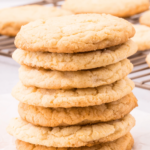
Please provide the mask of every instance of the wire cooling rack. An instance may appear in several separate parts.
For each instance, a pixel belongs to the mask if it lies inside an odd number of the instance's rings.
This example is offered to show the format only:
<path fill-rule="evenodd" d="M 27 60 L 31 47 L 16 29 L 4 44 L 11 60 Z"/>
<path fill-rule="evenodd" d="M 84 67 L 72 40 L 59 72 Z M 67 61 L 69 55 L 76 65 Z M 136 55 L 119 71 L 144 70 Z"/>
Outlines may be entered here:
<path fill-rule="evenodd" d="M 150 50 L 147 51 L 139 52 L 134 55 L 130 57 L 129 58 L 133 64 L 134 66 L 134 67 L 133 71 L 129 74 L 129 78 L 131 78 L 135 83 L 136 87 L 138 87 L 150 90 L 150 69 L 147 64 L 145 60 L 146 57 L 149 52 L 150 54 Z M 13 52 L 16 48 L 14 44 L 14 37 L 9 37 L 0 35 L 0 55 L 7 56 L 7 57 L 11 57 Z M 30 4 L 30 5 L 34 4 L 45 5 L 49 5 L 59 7 L 62 5 L 63 1 L 64 0 L 44 0 L 39 2 L 38 2 Z M 125 18 L 129 21 L 134 24 L 138 24 L 139 22 L 139 18 L 141 14 L 137 14 L 139 15 L 135 15 L 129 18 Z"/>
<path fill-rule="evenodd" d="M 128 75 L 130 79 L 132 79 L 134 82 L 136 86 L 137 87 L 138 87 L 150 90 L 150 69 L 146 62 L 145 57 L 146 59 L 147 54 L 149 54 L 150 52 L 150 50 L 142 52 L 139 52 L 134 55 L 130 57 L 129 58 L 132 63 L 133 63 L 134 67 L 132 72 Z"/>
<path fill-rule="evenodd" d="M 140 51 L 133 55 L 134 56 L 129 57 L 130 60 L 134 66 L 133 71 L 128 75 L 130 79 L 132 79 L 134 82 L 136 87 L 137 87 L 150 90 L 150 68 L 146 62 L 146 57 L 150 52 L 150 50 L 145 50 L 147 51 Z M 139 19 L 142 14 L 143 13 L 139 14 L 133 16 L 129 18 L 126 18 L 128 21 L 134 24 L 139 24 Z"/>

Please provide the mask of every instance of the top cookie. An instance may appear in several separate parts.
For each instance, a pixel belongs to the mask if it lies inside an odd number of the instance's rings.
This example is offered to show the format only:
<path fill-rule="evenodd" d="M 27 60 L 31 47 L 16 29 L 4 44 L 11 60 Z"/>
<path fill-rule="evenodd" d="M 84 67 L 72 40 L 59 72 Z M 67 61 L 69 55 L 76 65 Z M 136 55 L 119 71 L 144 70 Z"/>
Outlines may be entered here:
<path fill-rule="evenodd" d="M 98 14 L 81 14 L 79 15 L 74 15 L 59 17 L 51 18 L 47 20 L 39 20 L 32 22 L 27 25 L 23 26 L 20 31 L 17 35 L 15 41 L 16 47 L 17 47 L 23 50 L 34 51 L 45 51 L 61 53 L 70 53 L 90 51 L 101 49 L 121 44 L 126 42 L 129 38 L 134 37 L 135 31 L 131 23 L 127 22 L 126 20 L 109 15 L 103 14 L 102 15 Z"/>
<path fill-rule="evenodd" d="M 140 17 L 139 22 L 144 25 L 150 26 L 150 10 L 147 11 Z"/>
<path fill-rule="evenodd" d="M 149 0 L 81 0 L 66 0 L 63 6 L 63 8 L 71 11 L 77 14 L 82 13 L 102 13 L 111 14 L 115 16 L 122 17 L 128 17 L 144 11 L 149 9 Z"/>
<path fill-rule="evenodd" d="M 9 8 L 4 9 L 0 10 L 0 34 L 11 36 L 15 36 L 19 31 L 22 25 L 24 25 L 32 21 L 39 19 L 47 19 L 51 17 L 56 17 L 65 15 L 69 15 L 72 14 L 72 13 L 66 10 L 59 9 L 54 7 L 48 7 L 37 5 L 31 5 L 29 6 L 24 6 Z"/>

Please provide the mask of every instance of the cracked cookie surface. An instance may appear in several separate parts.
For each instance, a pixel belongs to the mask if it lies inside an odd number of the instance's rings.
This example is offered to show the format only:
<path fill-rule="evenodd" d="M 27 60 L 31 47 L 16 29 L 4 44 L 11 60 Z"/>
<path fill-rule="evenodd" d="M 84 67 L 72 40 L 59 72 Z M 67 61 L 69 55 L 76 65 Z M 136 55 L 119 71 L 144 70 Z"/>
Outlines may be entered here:
<path fill-rule="evenodd" d="M 57 109 L 52 108 L 38 107 L 22 103 L 19 103 L 18 110 L 19 113 L 21 118 L 26 121 L 32 124 L 39 126 L 51 127 L 62 126 L 80 125 L 84 125 L 96 123 L 101 122 L 105 122 L 122 118 L 133 110 L 137 105 L 137 100 L 133 94 L 131 93 L 121 99 L 118 100 L 110 103 L 106 103 L 101 105 L 88 107 L 65 108 L 55 108 Z"/>
<path fill-rule="evenodd" d="M 96 68 L 108 65 L 113 64 L 122 60 L 132 55 L 137 52 L 137 46 L 133 41 L 129 40 L 129 41 L 121 45 L 108 48 L 103 50 L 99 50 L 91 52 L 81 53 L 68 54 L 60 53 L 40 52 L 25 51 L 20 49 L 17 49 L 13 54 L 13 59 L 19 63 L 19 64 L 34 67 L 40 67 L 45 69 L 49 69 L 63 71 L 73 71 L 89 69 Z"/>
<path fill-rule="evenodd" d="M 15 39 L 15 43 L 16 47 L 23 50 L 32 51 L 39 51 L 63 53 L 73 53 L 80 52 L 93 51 L 99 49 L 103 49 L 109 47 L 115 46 L 127 42 L 129 38 L 134 37 L 135 31 L 131 23 L 123 19 L 114 16 L 103 14 L 102 15 L 98 14 L 81 14 L 79 15 L 72 15 L 60 17 L 51 18 L 47 20 L 37 20 L 26 25 L 22 27 L 20 31 L 17 35 Z"/>
<path fill-rule="evenodd" d="M 33 87 L 28 87 L 24 86 L 20 81 L 13 89 L 12 92 L 12 96 L 21 102 L 24 103 L 31 105 L 37 106 L 48 107 L 61 107 L 65 108 L 74 107 L 83 107 L 96 105 L 100 105 L 104 103 L 107 103 L 115 101 L 122 98 L 128 94 L 133 90 L 134 86 L 134 82 L 127 78 L 127 77 L 125 78 L 117 81 L 111 84 L 97 87 L 95 88 L 76 89 L 66 90 L 49 90 Z"/>
<path fill-rule="evenodd" d="M 33 86 L 46 89 L 66 89 L 79 88 L 98 87 L 98 86 L 110 84 L 125 77 L 126 76 L 132 71 L 133 67 L 132 63 L 127 59 L 124 59 L 124 60 L 108 66 L 95 69 L 78 71 L 64 71 L 66 72 L 47 70 L 39 68 L 34 68 L 26 66 L 22 66 L 19 70 L 19 77 L 22 83 L 26 86 Z"/>
<path fill-rule="evenodd" d="M 129 113 L 128 115 L 121 119 L 114 121 L 103 123 L 98 123 L 93 125 L 81 126 L 60 127 L 50 128 L 35 126 L 19 118 L 16 118 L 12 119 L 8 127 L 7 128 L 7 132 L 11 135 L 20 140 L 34 144 L 43 145 L 43 146 L 52 147 L 73 147 L 90 146 L 101 143 L 106 142 L 113 141 L 127 134 L 132 128 L 135 124 L 135 120 Z"/>
<path fill-rule="evenodd" d="M 17 150 L 131 150 L 134 143 L 134 141 L 132 135 L 129 133 L 124 136 L 116 140 L 111 142 L 103 143 L 96 145 L 95 145 L 91 147 L 87 147 L 71 148 L 59 148 L 49 147 L 37 145 L 32 144 L 18 140 L 16 140 L 16 146 Z"/>
<path fill-rule="evenodd" d="M 138 45 L 138 49 L 139 51 L 146 50 L 150 49 L 150 27 L 148 27 L 144 25 L 134 25 L 135 31 L 136 29 L 136 33 L 135 36 L 131 39 Z"/>

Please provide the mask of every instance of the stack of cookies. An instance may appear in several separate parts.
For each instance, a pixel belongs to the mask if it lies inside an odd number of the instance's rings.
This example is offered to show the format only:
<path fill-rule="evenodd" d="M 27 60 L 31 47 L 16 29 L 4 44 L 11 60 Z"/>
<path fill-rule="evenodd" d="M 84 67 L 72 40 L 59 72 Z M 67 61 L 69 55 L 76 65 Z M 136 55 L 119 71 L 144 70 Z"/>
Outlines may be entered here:
<path fill-rule="evenodd" d="M 18 49 L 14 52 L 13 57 L 18 63 L 22 65 L 19 71 L 20 81 L 13 90 L 12 94 L 20 103 L 18 107 L 20 118 L 12 119 L 7 129 L 8 133 L 17 138 L 16 144 L 17 150 L 73 150 L 121 150 L 130 150 L 133 144 L 133 140 L 130 131 L 135 124 L 134 118 L 129 114 L 137 105 L 137 101 L 132 92 L 134 84 L 127 76 L 131 71 L 133 67 L 127 58 L 137 52 L 137 45 L 129 39 L 134 36 L 135 31 L 130 23 L 122 19 L 109 15 L 101 14 L 83 14 L 54 18 L 47 20 L 38 20 L 30 23 L 22 27 L 16 38 L 15 43 Z"/>

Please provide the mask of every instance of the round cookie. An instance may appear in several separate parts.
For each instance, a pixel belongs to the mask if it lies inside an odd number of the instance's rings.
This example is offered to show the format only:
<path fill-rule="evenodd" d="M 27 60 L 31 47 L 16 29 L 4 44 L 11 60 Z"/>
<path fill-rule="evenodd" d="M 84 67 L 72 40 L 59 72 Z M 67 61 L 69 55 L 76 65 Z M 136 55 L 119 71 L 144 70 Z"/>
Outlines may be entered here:
<path fill-rule="evenodd" d="M 34 125 L 40 126 L 51 127 L 62 126 L 81 125 L 91 124 L 101 122 L 105 122 L 115 120 L 122 118 L 133 110 L 137 105 L 137 100 L 133 94 L 132 93 L 114 102 L 102 104 L 102 105 L 87 107 L 65 108 L 55 108 L 57 109 L 52 108 L 38 107 L 22 103 L 19 103 L 18 110 L 21 118 L 26 121 Z"/>
<path fill-rule="evenodd" d="M 18 140 L 16 140 L 16 146 L 17 150 L 131 150 L 134 143 L 134 141 L 132 135 L 129 133 L 124 136 L 116 140 L 111 142 L 103 143 L 96 145 L 95 145 L 91 147 L 87 147 L 71 148 L 61 148 L 47 147 L 38 145 L 34 145 L 29 143 Z"/>
<path fill-rule="evenodd" d="M 0 34 L 11 36 L 16 36 L 16 35 L 19 31 L 22 25 L 24 25 L 32 21 L 39 19 L 47 19 L 51 17 L 57 17 L 66 15 L 70 15 L 72 14 L 71 12 L 66 10 L 60 9 L 53 7 L 47 7 L 39 5 L 29 5 L 25 6 L 22 6 L 10 8 L 8 8 L 0 10 Z"/>
<path fill-rule="evenodd" d="M 150 27 L 148 27 L 144 25 L 134 25 L 135 31 L 136 29 L 136 33 L 135 36 L 131 39 L 138 45 L 138 49 L 139 51 L 146 50 L 150 49 Z"/>
<path fill-rule="evenodd" d="M 13 59 L 19 63 L 19 64 L 34 67 L 40 67 L 45 69 L 49 69 L 63 71 L 74 71 L 88 69 L 96 68 L 112 64 L 124 59 L 132 55 L 137 52 L 137 45 L 132 41 L 130 40 L 124 44 L 117 46 L 116 46 L 102 50 L 92 51 L 94 52 L 78 53 L 72 54 L 56 53 L 52 53 L 46 52 L 48 53 L 38 52 L 26 51 L 18 49 L 13 53 Z"/>
<path fill-rule="evenodd" d="M 72 53 L 81 52 L 92 51 L 105 48 L 115 46 L 127 42 L 129 38 L 134 37 L 135 31 L 131 23 L 123 19 L 114 16 L 103 14 L 102 15 L 98 14 L 80 14 L 78 15 L 74 15 L 59 17 L 51 18 L 47 20 L 38 20 L 30 23 L 22 27 L 20 31 L 17 35 L 15 40 L 15 44 L 17 48 L 24 50 L 31 51 L 39 51 L 63 53 Z"/>
<path fill-rule="evenodd" d="M 150 66 L 150 54 L 148 54 L 146 58 L 146 61 L 149 66 Z"/>
<path fill-rule="evenodd" d="M 63 89 L 82 88 L 95 87 L 103 85 L 110 84 L 125 77 L 126 76 L 132 71 L 133 66 L 128 59 L 124 59 L 124 60 L 108 66 L 95 69 L 87 70 L 83 71 L 67 72 L 56 71 L 34 68 L 26 66 L 22 66 L 19 70 L 19 77 L 22 83 L 26 86 L 33 86 L 41 88 L 50 89 Z"/>
<path fill-rule="evenodd" d="M 150 27 L 150 10 L 147 11 L 141 16 L 139 20 L 140 24 L 145 25 Z"/>
<path fill-rule="evenodd" d="M 65 0 L 64 4 L 63 4 L 62 8 L 72 11 L 72 12 L 77 14 L 84 13 L 98 13 L 102 14 L 103 13 L 107 14 L 111 14 L 115 16 L 122 17 L 128 17 L 139 13 L 149 9 L 149 0 L 81 0 L 83 1 L 77 0 Z"/>
<path fill-rule="evenodd" d="M 45 146 L 50 147 L 73 147 L 90 146 L 101 143 L 113 141 L 127 134 L 132 128 L 135 124 L 135 120 L 130 114 L 125 117 L 119 120 L 105 123 L 100 123 L 92 125 L 83 126 L 79 126 L 61 127 L 50 128 L 35 126 L 27 122 L 20 119 L 21 118 L 16 118 L 12 119 L 8 127 L 7 128 L 7 132 L 16 138 L 23 141 L 28 142 L 32 144 L 36 144 Z"/>
<path fill-rule="evenodd" d="M 55 107 L 53 108 L 61 107 L 65 108 L 74 107 L 85 107 L 89 106 L 100 105 L 104 103 L 107 103 L 115 101 L 122 98 L 128 94 L 133 90 L 134 86 L 134 82 L 129 79 L 127 77 L 125 78 L 117 81 L 111 84 L 93 88 L 80 89 L 62 90 L 52 90 L 42 89 L 34 87 L 28 87 L 24 86 L 21 82 L 16 85 L 13 89 L 12 92 L 12 96 L 21 102 L 30 105 L 46 107 Z"/>

